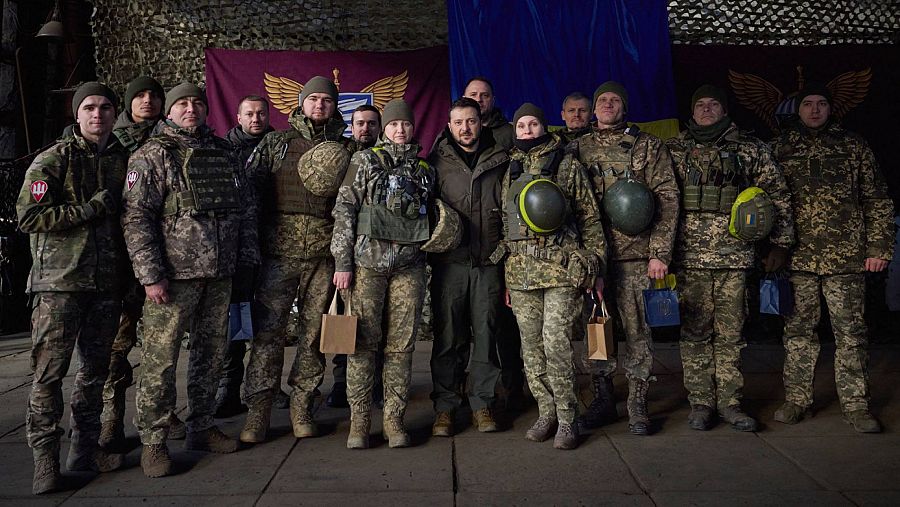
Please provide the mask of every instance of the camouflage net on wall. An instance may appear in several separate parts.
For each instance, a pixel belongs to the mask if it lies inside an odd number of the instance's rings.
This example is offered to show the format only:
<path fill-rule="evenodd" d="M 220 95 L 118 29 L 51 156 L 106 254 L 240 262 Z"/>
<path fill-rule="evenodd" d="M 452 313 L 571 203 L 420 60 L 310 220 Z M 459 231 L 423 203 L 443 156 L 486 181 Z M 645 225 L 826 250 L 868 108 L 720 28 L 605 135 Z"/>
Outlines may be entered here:
<path fill-rule="evenodd" d="M 395 0 L 139 0 L 93 0 L 92 32 L 95 40 L 98 78 L 122 92 L 129 80 L 143 73 L 151 73 L 167 88 L 183 80 L 204 82 L 204 48 L 290 50 L 349 50 L 394 51 L 423 48 L 447 43 L 447 22 L 445 0 L 424 0 L 416 3 L 415 8 L 398 11 Z"/>
<path fill-rule="evenodd" d="M 676 44 L 761 45 L 879 44 L 900 43 L 900 7 L 896 0 L 758 0 L 736 1 L 714 0 L 670 0 L 669 5 L 669 24 L 671 41 Z"/>

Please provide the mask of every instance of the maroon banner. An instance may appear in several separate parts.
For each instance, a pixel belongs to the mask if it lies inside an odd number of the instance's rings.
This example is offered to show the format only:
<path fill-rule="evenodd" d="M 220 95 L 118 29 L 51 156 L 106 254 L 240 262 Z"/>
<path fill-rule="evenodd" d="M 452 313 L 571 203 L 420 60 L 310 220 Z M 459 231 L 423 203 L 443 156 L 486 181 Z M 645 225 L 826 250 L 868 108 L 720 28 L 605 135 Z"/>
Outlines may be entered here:
<path fill-rule="evenodd" d="M 320 75 L 333 79 L 339 90 L 339 109 L 348 125 L 352 111 L 361 104 L 370 104 L 381 110 L 388 101 L 400 97 L 411 105 L 416 119 L 416 136 L 424 149 L 422 157 L 447 123 L 447 113 L 450 104 L 448 50 L 446 45 L 418 50 L 398 52 L 321 52 L 299 51 L 262 51 L 205 49 L 207 94 L 210 108 L 209 123 L 220 136 L 236 124 L 238 101 L 246 95 L 254 94 L 269 98 L 272 127 L 286 130 L 288 114 L 299 105 L 299 95 L 305 82 L 313 76 Z"/>

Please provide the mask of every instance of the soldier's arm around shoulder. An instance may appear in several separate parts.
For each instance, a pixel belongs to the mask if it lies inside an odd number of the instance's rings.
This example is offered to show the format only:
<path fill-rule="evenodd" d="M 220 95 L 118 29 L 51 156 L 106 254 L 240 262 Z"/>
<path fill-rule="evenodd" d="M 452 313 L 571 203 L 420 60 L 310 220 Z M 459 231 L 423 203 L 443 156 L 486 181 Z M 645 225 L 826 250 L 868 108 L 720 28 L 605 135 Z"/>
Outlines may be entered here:
<path fill-rule="evenodd" d="M 166 197 L 168 193 L 166 182 L 166 166 L 168 155 L 161 145 L 151 140 L 135 152 L 129 160 L 126 184 L 123 190 L 122 201 L 123 209 L 121 219 L 126 245 L 133 264 L 135 275 L 143 286 L 158 282 L 167 276 L 163 261 L 161 224 Z"/>
<path fill-rule="evenodd" d="M 650 256 L 658 259 L 667 265 L 671 264 L 673 247 L 678 220 L 680 201 L 680 192 L 674 174 L 673 160 L 668 149 L 658 137 L 642 133 L 641 138 L 646 137 L 646 165 L 645 173 L 648 185 L 655 195 L 657 208 L 656 217 L 651 230 L 649 249 Z"/>
<path fill-rule="evenodd" d="M 605 236 L 600 216 L 600 209 L 586 167 L 575 158 L 568 156 L 562 162 L 569 167 L 570 176 L 567 191 L 572 196 L 574 212 L 581 236 L 583 247 L 597 255 L 600 265 L 600 276 L 605 272 L 607 250 Z"/>
<path fill-rule="evenodd" d="M 26 171 L 25 180 L 18 197 L 16 205 L 19 229 L 25 233 L 39 233 L 63 231 L 83 224 L 98 216 L 101 210 L 101 204 L 92 200 L 82 203 L 68 201 L 65 186 L 66 172 L 75 169 L 69 167 L 69 148 L 66 142 L 54 146 L 38 155 Z"/>
<path fill-rule="evenodd" d="M 858 156 L 859 199 L 863 213 L 866 242 L 866 257 L 888 260 L 892 258 L 894 238 L 894 212 L 893 203 L 887 191 L 887 185 L 872 151 L 864 140 L 859 139 L 857 144 Z"/>
<path fill-rule="evenodd" d="M 377 162 L 368 149 L 353 154 L 343 182 L 338 192 L 332 215 L 335 220 L 331 245 L 331 252 L 335 259 L 335 269 L 342 272 L 353 271 L 354 263 L 354 256 L 353 251 L 356 240 L 356 226 L 358 213 L 364 201 L 370 168 Z"/>

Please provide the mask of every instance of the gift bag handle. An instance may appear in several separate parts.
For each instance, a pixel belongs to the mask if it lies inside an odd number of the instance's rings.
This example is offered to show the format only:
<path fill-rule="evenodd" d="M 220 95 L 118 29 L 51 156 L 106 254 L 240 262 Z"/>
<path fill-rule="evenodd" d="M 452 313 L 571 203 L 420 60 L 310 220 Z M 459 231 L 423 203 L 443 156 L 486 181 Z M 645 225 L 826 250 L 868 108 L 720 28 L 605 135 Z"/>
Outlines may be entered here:
<path fill-rule="evenodd" d="M 328 315 L 338 315 L 337 311 L 337 307 L 338 295 L 339 291 L 337 290 L 336 290 L 333 296 L 333 298 L 328 311 Z"/>
<path fill-rule="evenodd" d="M 352 293 L 350 289 L 346 289 L 346 297 L 342 297 L 346 304 L 345 307 L 344 315 L 348 316 L 352 316 L 352 309 L 351 305 L 352 297 Z M 328 315 L 339 315 L 337 311 L 337 302 L 341 291 L 336 289 L 331 303 L 329 308 Z"/>
<path fill-rule="evenodd" d="M 650 279 L 650 288 L 656 290 L 660 290 L 667 289 L 674 290 L 677 285 L 677 280 L 674 274 L 671 273 L 666 275 L 664 279 Z"/>
<path fill-rule="evenodd" d="M 343 298 L 346 304 L 345 307 L 345 316 L 352 316 L 352 293 L 350 289 L 346 289 L 346 297 Z"/>

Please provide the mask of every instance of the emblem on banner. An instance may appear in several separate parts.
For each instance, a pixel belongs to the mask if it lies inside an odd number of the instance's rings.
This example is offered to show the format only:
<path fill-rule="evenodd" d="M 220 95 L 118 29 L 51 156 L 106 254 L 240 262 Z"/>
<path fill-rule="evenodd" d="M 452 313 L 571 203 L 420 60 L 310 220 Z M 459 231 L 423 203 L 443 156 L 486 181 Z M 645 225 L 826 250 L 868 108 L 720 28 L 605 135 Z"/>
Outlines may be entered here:
<path fill-rule="evenodd" d="M 729 81 L 740 104 L 753 112 L 774 131 L 778 131 L 778 123 L 784 119 L 796 114 L 797 102 L 797 94 L 805 85 L 802 66 L 798 66 L 798 90 L 785 97 L 779 89 L 762 77 L 752 74 L 746 74 L 729 70 Z M 832 96 L 832 113 L 838 120 L 862 102 L 868 93 L 872 78 L 871 68 L 859 71 L 851 71 L 841 74 L 825 84 Z"/>
<path fill-rule="evenodd" d="M 358 106 L 366 104 L 371 105 L 382 111 L 386 103 L 395 98 L 402 98 L 406 90 L 408 82 L 408 70 L 394 76 L 389 76 L 374 82 L 357 92 L 340 92 L 339 69 L 333 68 L 334 82 L 339 91 L 339 98 L 337 106 L 347 126 L 345 135 L 350 136 L 349 126 L 352 113 Z M 287 77 L 279 77 L 264 73 L 264 84 L 268 95 L 275 109 L 286 115 L 300 106 L 299 99 L 304 85 Z"/>

